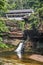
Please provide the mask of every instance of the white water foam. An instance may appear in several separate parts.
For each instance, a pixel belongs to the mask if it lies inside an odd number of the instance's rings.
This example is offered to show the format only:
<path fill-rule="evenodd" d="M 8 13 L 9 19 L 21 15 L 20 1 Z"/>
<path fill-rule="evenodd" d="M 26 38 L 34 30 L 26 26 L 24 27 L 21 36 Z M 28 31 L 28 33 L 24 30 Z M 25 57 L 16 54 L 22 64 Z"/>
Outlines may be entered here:
<path fill-rule="evenodd" d="M 23 43 L 20 43 L 16 50 L 14 51 L 16 52 L 18 57 L 21 58 L 22 58 L 22 52 L 21 54 L 22 51 Z"/>

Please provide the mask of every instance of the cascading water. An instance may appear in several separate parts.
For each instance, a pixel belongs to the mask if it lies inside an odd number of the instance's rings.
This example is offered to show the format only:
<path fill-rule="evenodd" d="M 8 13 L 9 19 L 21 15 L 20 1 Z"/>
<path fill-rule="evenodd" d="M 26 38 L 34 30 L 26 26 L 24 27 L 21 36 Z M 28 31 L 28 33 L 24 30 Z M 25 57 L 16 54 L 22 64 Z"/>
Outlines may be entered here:
<path fill-rule="evenodd" d="M 18 57 L 21 58 L 22 58 L 22 53 L 23 49 L 22 51 L 24 43 L 22 42 L 20 42 L 20 43 L 16 50 L 14 51 L 16 52 Z"/>

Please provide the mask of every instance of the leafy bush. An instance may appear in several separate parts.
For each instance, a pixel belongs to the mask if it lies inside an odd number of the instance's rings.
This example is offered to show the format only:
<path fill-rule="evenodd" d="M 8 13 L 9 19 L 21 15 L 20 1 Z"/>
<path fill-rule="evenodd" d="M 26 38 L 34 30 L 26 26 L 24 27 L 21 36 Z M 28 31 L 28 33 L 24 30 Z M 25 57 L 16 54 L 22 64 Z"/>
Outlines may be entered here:
<path fill-rule="evenodd" d="M 17 24 L 18 22 L 18 27 L 23 30 L 24 30 L 24 26 L 25 22 L 23 21 L 18 21 Z"/>
<path fill-rule="evenodd" d="M 39 17 L 42 18 L 43 18 L 43 7 L 42 7 L 38 9 Z"/>
<path fill-rule="evenodd" d="M 5 44 L 1 42 L 0 44 L 0 48 L 7 48 L 9 47 Z"/>
<path fill-rule="evenodd" d="M 6 25 L 5 26 L 5 22 L 1 19 L 0 20 L 0 31 L 3 32 L 8 32 L 9 31 Z"/>
<path fill-rule="evenodd" d="M 35 12 L 35 14 L 33 14 L 29 17 L 29 21 L 31 25 L 31 29 L 32 28 L 34 24 L 35 28 L 38 28 L 39 20 L 38 21 L 38 16 Z"/>
<path fill-rule="evenodd" d="M 14 46 L 12 45 L 3 43 L 3 40 L 1 36 L 0 38 L 0 48 L 12 48 Z"/>

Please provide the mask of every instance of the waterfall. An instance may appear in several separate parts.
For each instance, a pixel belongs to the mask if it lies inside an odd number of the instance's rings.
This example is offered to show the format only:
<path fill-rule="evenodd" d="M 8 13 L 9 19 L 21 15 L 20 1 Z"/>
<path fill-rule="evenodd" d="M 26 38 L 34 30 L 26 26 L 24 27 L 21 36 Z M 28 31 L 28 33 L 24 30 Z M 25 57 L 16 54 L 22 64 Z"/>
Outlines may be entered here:
<path fill-rule="evenodd" d="M 22 51 L 23 47 L 23 44 L 25 43 L 21 42 L 20 42 L 16 50 L 14 51 L 16 52 L 18 57 L 21 58 L 22 58 L 22 53 L 23 49 Z"/>

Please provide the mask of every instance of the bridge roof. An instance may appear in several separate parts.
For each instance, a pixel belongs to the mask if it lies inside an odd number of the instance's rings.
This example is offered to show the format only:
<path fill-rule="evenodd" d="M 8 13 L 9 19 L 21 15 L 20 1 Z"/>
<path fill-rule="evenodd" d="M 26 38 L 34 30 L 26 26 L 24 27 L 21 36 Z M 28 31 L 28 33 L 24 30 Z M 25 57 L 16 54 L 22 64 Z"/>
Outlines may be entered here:
<path fill-rule="evenodd" d="M 6 13 L 16 13 L 27 12 L 33 12 L 33 9 L 24 9 L 22 10 L 8 10 L 10 11 Z"/>

